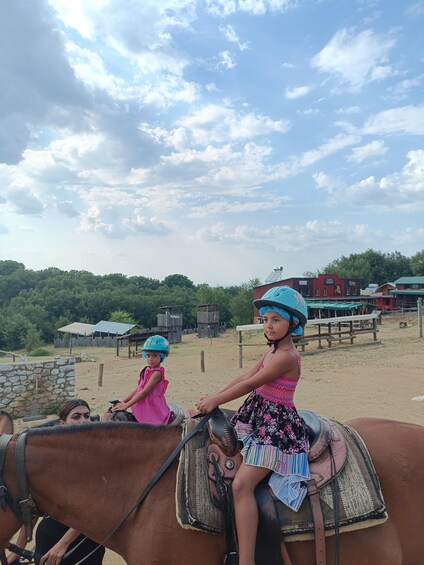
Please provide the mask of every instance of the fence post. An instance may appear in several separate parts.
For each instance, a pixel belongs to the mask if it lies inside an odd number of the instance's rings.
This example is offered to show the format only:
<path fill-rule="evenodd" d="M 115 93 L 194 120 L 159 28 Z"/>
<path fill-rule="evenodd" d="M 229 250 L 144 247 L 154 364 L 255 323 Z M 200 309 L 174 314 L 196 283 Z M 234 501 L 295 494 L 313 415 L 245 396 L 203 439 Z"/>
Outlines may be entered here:
<path fill-rule="evenodd" d="M 205 363 L 204 350 L 201 350 L 200 354 L 200 358 L 201 372 L 204 373 L 205 371 Z"/>
<path fill-rule="evenodd" d="M 98 386 L 101 387 L 102 387 L 102 381 L 104 365 L 103 363 L 100 363 L 99 366 L 98 382 Z"/>
<path fill-rule="evenodd" d="M 239 368 L 242 368 L 243 366 L 242 349 L 242 332 L 240 329 L 239 334 Z"/>
<path fill-rule="evenodd" d="M 418 327 L 419 331 L 418 334 L 421 339 L 423 336 L 423 332 L 422 313 L 422 299 L 420 296 L 417 301 L 417 307 L 418 323 Z"/>

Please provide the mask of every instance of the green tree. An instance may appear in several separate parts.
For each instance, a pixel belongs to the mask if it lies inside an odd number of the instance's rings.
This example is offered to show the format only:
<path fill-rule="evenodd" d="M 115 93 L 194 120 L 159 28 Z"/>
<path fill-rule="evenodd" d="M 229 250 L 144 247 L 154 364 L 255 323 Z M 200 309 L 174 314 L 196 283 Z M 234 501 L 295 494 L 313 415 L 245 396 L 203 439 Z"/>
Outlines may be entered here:
<path fill-rule="evenodd" d="M 248 288 L 245 284 L 231 300 L 230 305 L 232 315 L 231 324 L 234 327 L 238 325 L 244 325 L 253 323 L 253 308 L 252 304 L 253 300 L 253 288 Z"/>
<path fill-rule="evenodd" d="M 109 317 L 109 321 L 116 322 L 131 324 L 136 324 L 135 320 L 132 317 L 127 311 L 123 310 L 117 310 L 113 312 L 112 312 L 110 316 Z"/>
<path fill-rule="evenodd" d="M 424 276 L 424 250 L 420 250 L 422 251 L 418 252 L 410 258 L 411 269 L 414 276 Z"/>
<path fill-rule="evenodd" d="M 195 284 L 186 276 L 181 274 L 173 274 L 165 277 L 162 284 L 171 287 L 178 286 L 193 289 Z"/>
<path fill-rule="evenodd" d="M 22 349 L 32 349 L 42 343 L 41 335 L 33 323 L 28 320 L 21 314 L 17 314 L 6 319 L 5 330 L 6 347 L 11 350 Z"/>
<path fill-rule="evenodd" d="M 15 272 L 19 270 L 25 269 L 25 265 L 21 263 L 11 260 L 0 260 L 0 276 L 8 276 Z"/>
<path fill-rule="evenodd" d="M 323 273 L 333 273 L 345 278 L 360 278 L 363 289 L 371 283 L 381 284 L 395 280 L 401 276 L 408 276 L 411 272 L 410 261 L 404 256 L 397 251 L 387 254 L 369 249 L 361 254 L 352 254 L 347 257 L 343 256 L 324 267 Z"/>

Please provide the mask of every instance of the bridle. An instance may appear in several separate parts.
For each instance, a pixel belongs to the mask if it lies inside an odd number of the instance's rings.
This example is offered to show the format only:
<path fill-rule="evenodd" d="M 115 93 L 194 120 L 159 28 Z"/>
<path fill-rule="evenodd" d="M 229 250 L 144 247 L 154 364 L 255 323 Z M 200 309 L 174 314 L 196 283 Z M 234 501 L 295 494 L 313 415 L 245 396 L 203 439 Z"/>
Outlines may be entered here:
<path fill-rule="evenodd" d="M 7 447 L 13 436 L 0 435 L 0 508 L 4 511 L 9 507 L 14 513 L 16 517 L 25 527 L 26 537 L 29 542 L 32 538 L 33 518 L 42 515 L 37 509 L 28 488 L 28 483 L 25 468 L 25 444 L 28 431 L 18 435 L 15 454 L 16 471 L 19 493 L 18 498 L 12 499 L 3 482 L 3 470 Z M 110 539 L 122 526 L 138 508 L 184 447 L 191 439 L 209 420 L 213 416 L 214 412 L 204 415 L 198 414 L 193 418 L 201 418 L 196 425 L 181 441 L 149 482 L 133 506 L 117 526 L 88 554 L 75 565 L 79 565 L 85 561 Z M 0 557 L 0 565 L 8 565 L 4 549 Z M 65 554 L 62 559 L 64 559 L 73 553 L 85 538 L 81 542 Z"/>

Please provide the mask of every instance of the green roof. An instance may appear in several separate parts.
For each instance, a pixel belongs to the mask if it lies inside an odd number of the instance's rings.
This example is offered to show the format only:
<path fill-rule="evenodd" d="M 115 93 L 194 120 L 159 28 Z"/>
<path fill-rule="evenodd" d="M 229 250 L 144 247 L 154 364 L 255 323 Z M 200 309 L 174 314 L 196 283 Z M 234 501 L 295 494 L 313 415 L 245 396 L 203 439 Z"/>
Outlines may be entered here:
<path fill-rule="evenodd" d="M 324 302 L 326 301 L 318 302 L 311 302 L 307 301 L 308 308 L 335 310 L 347 311 L 348 310 L 355 310 L 367 305 L 367 306 L 374 307 L 374 305 L 370 303 L 366 302 L 358 303 L 334 302 Z"/>
<path fill-rule="evenodd" d="M 404 276 L 406 277 L 401 277 L 393 282 L 395 283 L 393 284 L 424 284 L 424 276 L 409 276 L 411 277 Z"/>
<path fill-rule="evenodd" d="M 424 297 L 424 288 L 420 289 L 401 289 L 403 290 L 398 289 L 389 291 L 390 295 L 423 295 Z"/>

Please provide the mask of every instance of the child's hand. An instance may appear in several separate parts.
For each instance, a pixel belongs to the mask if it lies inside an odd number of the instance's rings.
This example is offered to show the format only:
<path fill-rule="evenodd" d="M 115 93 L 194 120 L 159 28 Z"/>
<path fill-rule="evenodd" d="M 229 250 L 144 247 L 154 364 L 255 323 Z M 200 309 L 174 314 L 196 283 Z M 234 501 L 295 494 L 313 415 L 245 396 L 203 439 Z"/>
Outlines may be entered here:
<path fill-rule="evenodd" d="M 123 411 L 127 410 L 129 406 L 125 402 L 121 402 L 116 404 L 112 407 L 112 411 Z"/>
<path fill-rule="evenodd" d="M 215 396 L 208 396 L 202 398 L 197 401 L 195 405 L 196 407 L 201 413 L 206 414 L 212 412 L 219 404 Z"/>

